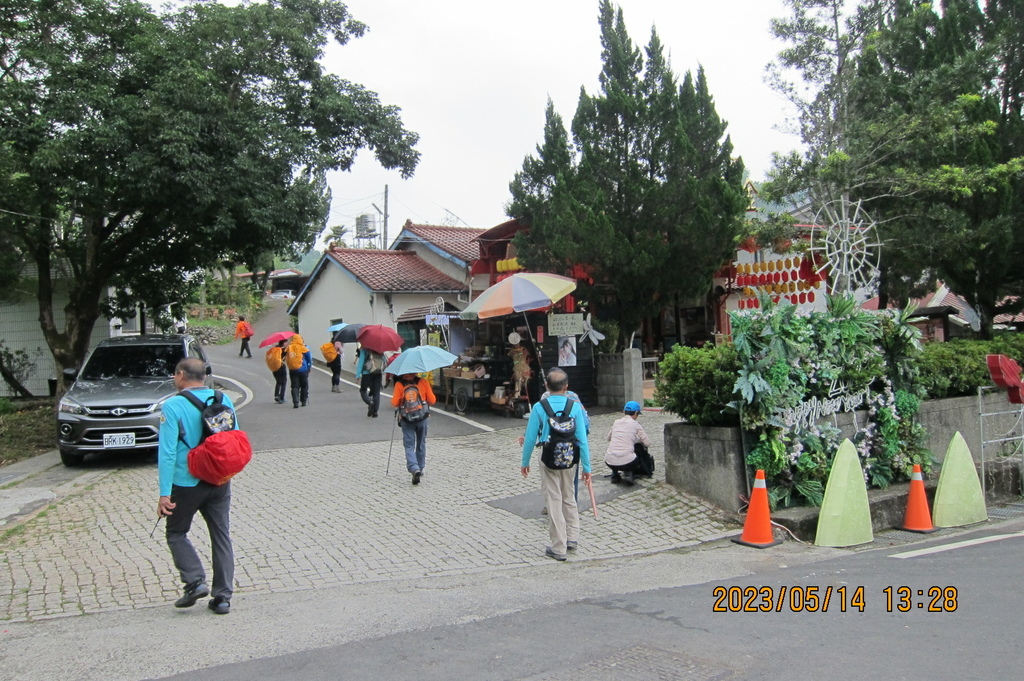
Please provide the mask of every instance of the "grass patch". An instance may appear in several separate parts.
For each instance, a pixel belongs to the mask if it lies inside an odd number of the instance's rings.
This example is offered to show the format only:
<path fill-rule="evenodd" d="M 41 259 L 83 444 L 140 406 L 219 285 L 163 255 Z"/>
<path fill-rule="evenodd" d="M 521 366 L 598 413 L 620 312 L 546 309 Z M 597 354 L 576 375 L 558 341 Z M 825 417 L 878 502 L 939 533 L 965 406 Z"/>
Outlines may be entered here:
<path fill-rule="evenodd" d="M 11 401 L 15 409 L 0 414 L 0 466 L 8 464 L 56 449 L 56 432 L 54 406 L 50 399 L 39 400 Z"/>

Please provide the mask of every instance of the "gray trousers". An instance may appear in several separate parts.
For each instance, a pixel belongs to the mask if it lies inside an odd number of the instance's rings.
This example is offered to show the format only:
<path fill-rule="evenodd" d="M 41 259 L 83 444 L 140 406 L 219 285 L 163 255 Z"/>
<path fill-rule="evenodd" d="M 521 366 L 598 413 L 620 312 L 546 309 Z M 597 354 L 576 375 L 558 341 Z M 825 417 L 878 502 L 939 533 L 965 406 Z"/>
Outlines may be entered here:
<path fill-rule="evenodd" d="M 230 481 L 220 487 L 201 481 L 194 487 L 172 486 L 171 501 L 177 505 L 171 515 L 167 517 L 166 538 L 174 563 L 184 584 L 190 586 L 206 580 L 205 572 L 201 561 L 188 536 L 193 519 L 197 511 L 201 514 L 207 525 L 212 546 L 212 564 L 213 570 L 212 595 L 230 600 L 233 593 L 234 563 L 233 551 L 229 528 L 231 493 Z"/>

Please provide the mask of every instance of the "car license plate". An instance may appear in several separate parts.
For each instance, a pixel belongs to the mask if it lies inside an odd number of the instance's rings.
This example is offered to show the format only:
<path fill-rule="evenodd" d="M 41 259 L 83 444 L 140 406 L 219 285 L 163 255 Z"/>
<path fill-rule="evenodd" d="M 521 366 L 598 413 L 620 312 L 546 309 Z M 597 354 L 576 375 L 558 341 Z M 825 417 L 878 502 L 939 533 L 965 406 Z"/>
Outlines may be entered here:
<path fill-rule="evenodd" d="M 103 446 L 106 448 L 118 448 L 131 447 L 135 446 L 135 433 L 126 433 L 104 434 L 103 439 Z"/>

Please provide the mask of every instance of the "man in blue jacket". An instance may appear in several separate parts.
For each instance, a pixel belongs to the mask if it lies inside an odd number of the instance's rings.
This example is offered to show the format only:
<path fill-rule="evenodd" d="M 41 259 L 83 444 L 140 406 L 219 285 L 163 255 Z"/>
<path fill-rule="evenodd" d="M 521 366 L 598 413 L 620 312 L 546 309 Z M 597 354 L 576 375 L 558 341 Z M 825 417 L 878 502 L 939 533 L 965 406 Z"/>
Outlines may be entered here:
<path fill-rule="evenodd" d="M 197 512 L 201 513 L 207 525 L 212 545 L 213 571 L 213 597 L 208 606 L 216 614 L 230 613 L 230 602 L 233 592 L 234 559 L 229 527 L 231 482 L 216 486 L 192 476 L 188 467 L 188 455 L 191 448 L 199 443 L 202 433 L 201 412 L 185 397 L 176 394 L 162 405 L 158 459 L 159 486 L 158 517 L 167 517 L 166 538 L 175 565 L 185 586 L 183 596 L 174 603 L 177 608 L 193 607 L 197 600 L 210 595 L 202 562 L 188 537 L 192 521 Z M 205 385 L 206 373 L 205 363 L 196 358 L 184 358 L 175 366 L 174 385 L 179 392 L 188 390 L 205 402 L 214 396 L 214 391 Z M 229 397 L 224 394 L 223 403 L 234 409 Z"/>
<path fill-rule="evenodd" d="M 572 405 L 567 415 L 574 419 L 574 442 L 579 454 L 578 461 L 564 468 L 551 467 L 546 460 L 547 454 L 542 455 L 542 490 L 548 511 L 550 544 L 544 554 L 559 561 L 567 560 L 566 552 L 576 549 L 580 532 L 579 514 L 573 487 L 577 464 L 582 467 L 582 478 L 585 484 L 591 480 L 591 470 L 585 411 L 581 403 L 568 397 L 568 376 L 562 369 L 554 368 L 547 373 L 546 384 L 550 394 L 546 401 L 554 414 L 561 414 L 568 405 Z M 542 401 L 533 405 L 523 441 L 522 464 L 521 472 L 524 478 L 529 475 L 531 458 L 536 442 L 551 443 L 550 419 Z"/>

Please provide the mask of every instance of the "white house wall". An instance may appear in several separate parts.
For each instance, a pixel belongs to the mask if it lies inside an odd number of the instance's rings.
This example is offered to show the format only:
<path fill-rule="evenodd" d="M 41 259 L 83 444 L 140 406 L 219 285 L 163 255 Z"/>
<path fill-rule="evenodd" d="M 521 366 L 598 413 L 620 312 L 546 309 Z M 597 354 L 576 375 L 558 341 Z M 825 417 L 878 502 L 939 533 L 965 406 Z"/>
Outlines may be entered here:
<path fill-rule="evenodd" d="M 420 258 L 436 269 L 459 282 L 466 282 L 467 273 L 466 267 L 464 264 L 460 266 L 448 258 L 444 257 L 425 245 L 413 244 L 409 249 L 416 253 Z"/>
<path fill-rule="evenodd" d="M 305 293 L 298 311 L 298 328 L 307 346 L 311 348 L 315 357 L 320 358 L 317 348 L 331 338 L 326 329 L 338 320 L 349 323 L 381 324 L 397 330 L 396 319 L 409 309 L 433 304 L 439 297 L 461 309 L 467 302 L 458 302 L 456 294 L 419 293 L 390 293 L 390 306 L 384 293 L 372 293 L 345 270 L 337 265 L 329 262 L 324 265 L 318 278 Z M 355 344 L 346 344 L 346 370 L 352 371 L 350 359 L 354 358 Z"/>
<path fill-rule="evenodd" d="M 0 338 L 6 348 L 12 351 L 23 350 L 28 353 L 35 365 L 34 369 L 23 382 L 24 387 L 37 396 L 48 396 L 48 378 L 57 377 L 59 371 L 45 340 L 40 326 L 38 304 L 34 297 L 26 295 L 24 299 L 8 303 L 0 303 Z M 53 315 L 58 329 L 62 328 L 65 322 L 64 306 L 68 303 L 66 293 L 59 289 L 54 292 Z M 91 348 L 110 335 L 109 325 L 106 319 L 101 317 L 95 324 L 89 346 Z M 12 397 L 16 393 L 0 378 L 0 397 Z"/>

